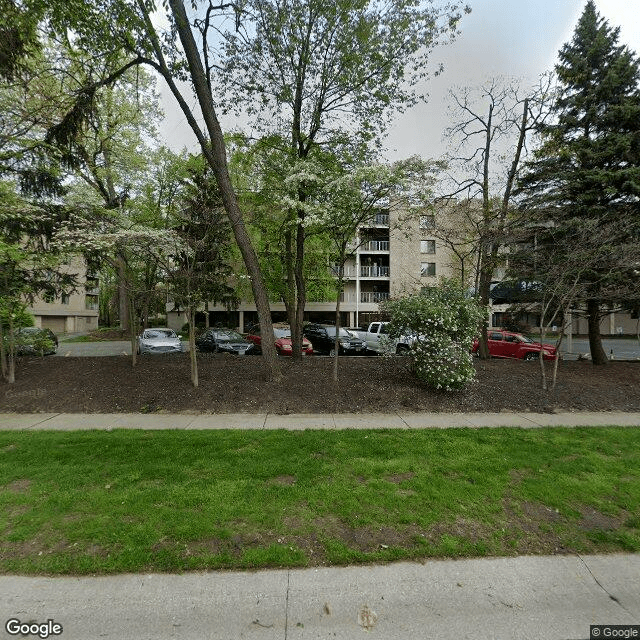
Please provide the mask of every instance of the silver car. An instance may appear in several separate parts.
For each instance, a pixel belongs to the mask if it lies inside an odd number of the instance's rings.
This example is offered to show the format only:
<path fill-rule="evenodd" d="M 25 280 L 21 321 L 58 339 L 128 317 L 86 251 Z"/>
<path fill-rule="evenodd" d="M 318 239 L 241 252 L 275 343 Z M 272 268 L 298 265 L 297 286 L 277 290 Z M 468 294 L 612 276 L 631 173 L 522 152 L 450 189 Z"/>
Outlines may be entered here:
<path fill-rule="evenodd" d="M 138 354 L 183 353 L 183 347 L 180 338 L 172 329 L 166 328 L 151 328 L 143 331 L 137 340 L 138 344 L 137 350 Z"/>

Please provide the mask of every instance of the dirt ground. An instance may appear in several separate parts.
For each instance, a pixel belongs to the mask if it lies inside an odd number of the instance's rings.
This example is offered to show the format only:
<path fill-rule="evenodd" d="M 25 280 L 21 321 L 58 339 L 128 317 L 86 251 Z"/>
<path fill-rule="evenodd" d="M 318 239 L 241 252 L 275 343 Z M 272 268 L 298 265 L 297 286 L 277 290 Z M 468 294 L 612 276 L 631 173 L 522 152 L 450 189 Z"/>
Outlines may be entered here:
<path fill-rule="evenodd" d="M 558 384 L 554 392 L 542 391 L 539 363 L 500 360 L 476 361 L 477 380 L 460 392 L 433 391 L 419 384 L 410 374 L 408 358 L 361 357 L 340 359 L 340 384 L 332 383 L 332 359 L 320 357 L 309 357 L 300 361 L 281 358 L 283 378 L 281 383 L 268 382 L 261 357 L 238 357 L 215 354 L 199 355 L 199 389 L 191 386 L 188 354 L 172 356 L 143 356 L 134 369 L 128 357 L 29 357 L 19 359 L 15 384 L 0 383 L 0 412 L 137 412 L 272 413 L 277 414 L 310 413 L 422 411 L 441 412 L 489 412 L 512 411 L 552 412 L 565 410 L 640 411 L 640 362 L 612 362 L 603 367 L 595 367 L 589 362 L 562 361 L 559 366 Z"/>

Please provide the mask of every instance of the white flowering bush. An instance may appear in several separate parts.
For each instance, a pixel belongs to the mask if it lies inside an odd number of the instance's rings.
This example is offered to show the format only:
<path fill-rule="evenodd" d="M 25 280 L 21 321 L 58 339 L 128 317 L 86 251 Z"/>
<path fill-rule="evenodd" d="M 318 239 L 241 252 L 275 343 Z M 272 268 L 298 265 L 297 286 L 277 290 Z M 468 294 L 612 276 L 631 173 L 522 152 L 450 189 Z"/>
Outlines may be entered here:
<path fill-rule="evenodd" d="M 458 284 L 453 281 L 443 281 L 440 285 L 422 293 L 388 301 L 383 308 L 392 317 L 388 329 L 390 338 L 398 338 L 402 335 L 411 335 L 413 339 L 409 353 L 413 372 L 421 382 L 436 389 L 453 390 L 462 388 L 476 376 L 471 354 L 472 343 L 485 313 L 475 300 L 466 296 Z"/>

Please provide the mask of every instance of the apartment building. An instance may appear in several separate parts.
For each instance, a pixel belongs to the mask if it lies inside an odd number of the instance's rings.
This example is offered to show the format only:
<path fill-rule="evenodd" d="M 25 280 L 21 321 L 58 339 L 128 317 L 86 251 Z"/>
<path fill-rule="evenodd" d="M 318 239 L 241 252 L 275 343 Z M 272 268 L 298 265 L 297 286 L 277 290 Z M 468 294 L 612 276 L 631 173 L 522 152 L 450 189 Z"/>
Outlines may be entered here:
<path fill-rule="evenodd" d="M 453 275 L 450 256 L 446 250 L 433 235 L 435 220 L 433 215 L 407 217 L 406 212 L 392 209 L 378 211 L 368 224 L 360 228 L 359 237 L 352 242 L 351 254 L 344 267 L 345 287 L 341 302 L 341 323 L 345 326 L 362 326 L 381 317 L 379 304 L 390 297 L 419 292 L 423 287 L 435 285 L 440 277 Z M 218 322 L 226 326 L 237 327 L 241 332 L 249 325 L 257 321 L 256 305 L 251 301 L 243 301 L 236 310 L 229 312 L 219 306 L 209 305 L 209 320 L 211 324 Z M 305 310 L 305 319 L 315 322 L 335 322 L 335 299 L 323 301 L 308 301 Z M 173 303 L 167 302 L 168 326 L 178 330 L 186 321 L 186 315 L 173 311 Z M 286 312 L 283 302 L 271 302 L 272 315 L 275 321 L 286 321 Z M 336 265 L 328 265 L 328 269 L 337 274 Z"/>
<path fill-rule="evenodd" d="M 98 328 L 99 304 L 99 282 L 98 275 L 87 271 L 86 264 L 81 257 L 73 257 L 68 264 L 61 267 L 69 273 L 73 273 L 77 275 L 78 286 L 76 291 L 68 294 L 64 294 L 55 300 L 49 301 L 39 298 L 30 306 L 26 310 L 35 317 L 35 326 L 50 329 L 57 334 L 80 332 L 92 330 Z"/>
<path fill-rule="evenodd" d="M 408 214 L 404 209 L 390 208 L 376 213 L 367 225 L 363 226 L 351 246 L 351 254 L 344 267 L 345 286 L 341 302 L 341 325 L 346 326 L 366 326 L 370 322 L 382 319 L 379 304 L 390 298 L 418 292 L 424 288 L 436 285 L 441 278 L 461 277 L 460 260 L 436 234 L 436 225 L 448 224 L 455 229 L 457 217 L 453 216 L 443 219 L 444 211 L 440 209 L 438 222 L 433 214 Z M 243 301 L 236 310 L 228 311 L 219 306 L 209 305 L 209 322 L 237 328 L 241 331 L 258 320 L 255 304 L 251 301 Z M 601 335 L 635 335 L 638 324 L 637 315 L 617 311 L 604 316 L 601 325 Z M 490 301 L 488 316 L 490 328 L 501 328 L 511 316 L 512 301 L 504 293 L 505 287 L 499 285 Z M 335 319 L 335 299 L 321 301 L 307 300 L 305 319 L 310 321 L 334 323 Z M 571 334 L 587 334 L 587 319 L 576 310 L 570 322 Z M 172 311 L 173 303 L 167 302 L 168 326 L 179 330 L 186 322 L 186 315 Z M 283 302 L 273 300 L 271 308 L 274 321 L 287 321 L 286 311 Z M 533 328 L 540 320 L 535 303 L 520 319 Z M 475 259 L 471 252 L 465 266 L 466 281 L 473 277 Z M 495 272 L 493 288 L 503 280 L 505 272 L 503 267 Z M 327 265 L 328 269 L 337 275 L 336 265 Z"/>

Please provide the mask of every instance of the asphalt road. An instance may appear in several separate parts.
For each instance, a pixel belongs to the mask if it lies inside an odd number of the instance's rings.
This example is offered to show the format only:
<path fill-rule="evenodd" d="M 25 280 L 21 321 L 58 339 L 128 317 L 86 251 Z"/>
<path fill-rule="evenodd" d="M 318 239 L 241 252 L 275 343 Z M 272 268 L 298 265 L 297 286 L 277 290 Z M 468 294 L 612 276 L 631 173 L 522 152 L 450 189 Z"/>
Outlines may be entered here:
<path fill-rule="evenodd" d="M 614 359 L 625 360 L 631 360 L 640 359 L 640 344 L 636 338 L 626 338 L 606 339 L 602 341 L 604 350 L 609 357 L 613 356 Z M 573 338 L 572 344 L 571 354 L 577 357 L 578 354 L 589 354 L 590 352 L 588 339 L 582 338 Z M 564 340 L 560 350 L 564 353 L 567 353 L 567 345 Z"/>

